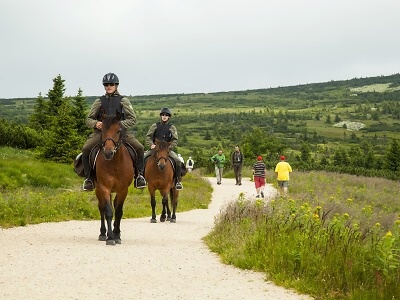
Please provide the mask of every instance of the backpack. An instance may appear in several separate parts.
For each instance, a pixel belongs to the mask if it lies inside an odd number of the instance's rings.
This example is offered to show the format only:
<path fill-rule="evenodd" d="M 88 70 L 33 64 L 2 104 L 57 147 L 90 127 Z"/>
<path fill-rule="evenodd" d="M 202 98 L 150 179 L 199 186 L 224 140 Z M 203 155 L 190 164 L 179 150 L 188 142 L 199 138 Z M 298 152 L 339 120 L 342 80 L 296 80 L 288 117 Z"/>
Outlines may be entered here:
<path fill-rule="evenodd" d="M 193 161 L 191 160 L 188 161 L 188 166 L 192 166 L 193 165 Z"/>

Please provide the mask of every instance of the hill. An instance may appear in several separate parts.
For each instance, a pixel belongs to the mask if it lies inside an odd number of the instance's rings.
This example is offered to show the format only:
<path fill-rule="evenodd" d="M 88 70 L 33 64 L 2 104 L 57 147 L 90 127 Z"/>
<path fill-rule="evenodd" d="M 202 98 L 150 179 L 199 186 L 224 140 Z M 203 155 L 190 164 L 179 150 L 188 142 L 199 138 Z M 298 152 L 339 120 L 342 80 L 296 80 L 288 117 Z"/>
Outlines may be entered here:
<path fill-rule="evenodd" d="M 240 91 L 234 91 L 213 93 L 173 94 L 134 96 L 129 97 L 138 116 L 138 124 L 135 130 L 138 138 L 143 142 L 145 133 L 151 124 L 158 120 L 158 113 L 162 107 L 170 107 L 174 114 L 172 121 L 178 128 L 180 139 L 180 151 L 184 157 L 196 155 L 198 160 L 205 159 L 220 147 L 230 151 L 235 144 L 241 144 L 258 129 L 279 146 L 275 150 L 259 149 L 257 153 L 266 154 L 271 159 L 283 151 L 293 159 L 309 151 L 312 159 L 318 160 L 327 155 L 331 161 L 335 150 L 342 147 L 349 152 L 354 145 L 368 145 L 378 157 L 384 154 L 392 138 L 400 139 L 400 73 L 388 76 L 372 77 L 274 88 Z M 0 99 L 0 118 L 26 124 L 35 104 L 35 98 L 23 99 Z M 96 96 L 87 96 L 87 101 L 90 106 Z M 247 149 L 251 162 L 254 153 Z M 304 150 L 305 142 L 310 150 Z M 257 141 L 248 147 L 255 146 Z"/>

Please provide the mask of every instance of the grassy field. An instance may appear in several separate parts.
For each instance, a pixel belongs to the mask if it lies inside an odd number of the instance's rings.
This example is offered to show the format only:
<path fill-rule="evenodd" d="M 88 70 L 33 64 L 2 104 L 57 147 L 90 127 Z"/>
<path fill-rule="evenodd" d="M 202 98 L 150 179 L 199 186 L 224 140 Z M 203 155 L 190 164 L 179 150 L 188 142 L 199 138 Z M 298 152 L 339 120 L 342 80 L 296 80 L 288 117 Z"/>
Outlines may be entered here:
<path fill-rule="evenodd" d="M 243 268 L 265 272 L 267 278 L 279 284 L 313 296 L 317 299 L 400 299 L 400 287 L 398 283 L 400 279 L 400 192 L 398 183 L 383 179 L 322 172 L 294 172 L 291 177 L 288 195 L 277 197 L 267 204 L 259 200 L 255 202 L 242 197 L 225 209 L 218 217 L 214 229 L 205 239 L 209 247 L 221 256 L 223 262 Z M 266 182 L 275 182 L 274 174 L 270 171 Z"/>

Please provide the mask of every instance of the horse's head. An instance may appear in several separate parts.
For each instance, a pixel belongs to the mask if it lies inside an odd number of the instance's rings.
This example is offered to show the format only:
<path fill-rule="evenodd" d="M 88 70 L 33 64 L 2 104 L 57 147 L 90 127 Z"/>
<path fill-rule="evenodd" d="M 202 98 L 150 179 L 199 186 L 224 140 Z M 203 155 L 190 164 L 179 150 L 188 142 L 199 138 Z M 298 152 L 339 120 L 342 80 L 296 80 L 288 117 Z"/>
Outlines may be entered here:
<path fill-rule="evenodd" d="M 120 123 L 121 115 L 118 111 L 116 115 L 104 115 L 102 122 L 102 150 L 105 160 L 111 160 L 121 145 L 122 141 L 123 128 Z"/>
<path fill-rule="evenodd" d="M 155 146 L 152 151 L 153 151 L 153 156 L 156 161 L 157 165 L 160 170 L 164 170 L 165 166 L 168 161 L 169 152 L 170 148 L 171 142 L 162 141 L 157 139 L 156 138 L 155 145 Z"/>

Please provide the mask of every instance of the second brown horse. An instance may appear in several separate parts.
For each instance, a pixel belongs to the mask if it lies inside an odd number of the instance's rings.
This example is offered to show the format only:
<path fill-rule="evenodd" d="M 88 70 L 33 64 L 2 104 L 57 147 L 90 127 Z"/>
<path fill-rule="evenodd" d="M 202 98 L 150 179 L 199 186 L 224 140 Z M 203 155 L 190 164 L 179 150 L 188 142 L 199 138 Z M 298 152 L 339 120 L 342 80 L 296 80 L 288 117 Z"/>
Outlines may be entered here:
<path fill-rule="evenodd" d="M 150 194 L 152 211 L 151 223 L 156 223 L 156 203 L 155 194 L 158 189 L 162 197 L 162 204 L 163 206 L 160 221 L 163 222 L 166 220 L 172 223 L 176 223 L 176 213 L 179 191 L 175 189 L 174 174 L 174 168 L 168 156 L 169 155 L 170 143 L 163 141 L 156 140 L 155 144 L 156 146 L 151 150 L 151 154 L 146 163 L 145 170 L 145 176 L 148 186 L 148 190 Z M 170 197 L 172 209 L 172 216 L 168 203 L 168 197 Z"/>

